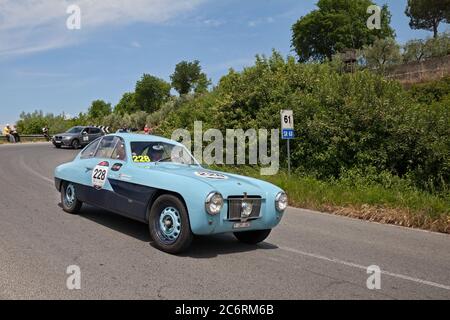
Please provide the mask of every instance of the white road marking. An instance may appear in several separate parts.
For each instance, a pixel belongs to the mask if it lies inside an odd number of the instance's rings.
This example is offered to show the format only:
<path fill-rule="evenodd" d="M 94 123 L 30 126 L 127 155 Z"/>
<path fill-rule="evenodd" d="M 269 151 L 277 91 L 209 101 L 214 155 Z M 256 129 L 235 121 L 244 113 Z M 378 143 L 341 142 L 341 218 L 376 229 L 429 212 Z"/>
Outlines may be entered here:
<path fill-rule="evenodd" d="M 23 156 L 20 156 L 19 161 L 19 163 L 24 169 L 38 177 L 48 182 L 53 184 L 54 182 L 53 180 L 41 174 L 34 170 L 29 166 L 24 163 L 24 161 Z"/>
<path fill-rule="evenodd" d="M 349 262 L 334 258 L 330 258 L 328 257 L 299 250 L 287 247 L 278 247 L 282 250 L 318 259 L 347 266 L 364 270 L 367 270 L 368 266 L 365 266 Z M 404 280 L 410 281 L 424 285 L 426 285 L 450 291 L 450 286 L 441 284 L 412 277 L 400 274 L 392 273 L 387 271 L 381 270 L 381 273 L 385 275 L 397 278 Z"/>

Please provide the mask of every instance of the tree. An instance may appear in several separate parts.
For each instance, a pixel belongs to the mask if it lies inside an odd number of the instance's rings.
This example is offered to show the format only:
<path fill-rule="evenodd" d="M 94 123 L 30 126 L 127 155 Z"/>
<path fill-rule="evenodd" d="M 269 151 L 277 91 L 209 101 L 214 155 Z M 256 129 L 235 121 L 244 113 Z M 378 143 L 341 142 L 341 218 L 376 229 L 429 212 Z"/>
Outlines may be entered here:
<path fill-rule="evenodd" d="M 368 7 L 374 4 L 371 0 L 319 0 L 317 4 L 318 8 L 305 16 L 299 19 L 293 26 L 292 46 L 296 51 L 301 62 L 305 62 L 313 60 L 318 61 L 331 60 L 334 55 L 348 48 L 355 49 L 360 49 L 367 45 L 371 45 L 378 38 L 394 37 L 394 30 L 390 27 L 391 15 L 387 5 L 383 6 L 381 13 L 381 29 L 370 30 L 367 26 L 367 22 L 369 15 L 367 12 Z"/>
<path fill-rule="evenodd" d="M 135 98 L 135 94 L 133 93 L 127 92 L 129 93 L 124 93 L 121 99 L 114 109 L 114 113 L 118 114 L 123 115 L 127 113 L 130 114 L 135 112 L 138 111 L 138 107 L 136 104 Z"/>
<path fill-rule="evenodd" d="M 111 104 L 106 102 L 102 100 L 96 100 L 92 102 L 91 106 L 88 111 L 88 114 L 91 119 L 95 119 L 103 117 L 109 115 L 112 111 Z"/>
<path fill-rule="evenodd" d="M 435 39 L 438 37 L 439 26 L 442 22 L 446 23 L 450 23 L 450 0 L 408 0 L 407 7 L 405 13 L 410 19 L 410 27 L 413 29 L 422 29 L 434 32 L 433 33 Z"/>
<path fill-rule="evenodd" d="M 158 110 L 161 105 L 170 97 L 170 92 L 171 88 L 170 84 L 165 81 L 161 79 L 148 74 L 144 74 L 141 79 L 136 83 L 135 94 L 135 100 L 138 110 L 144 111 L 150 113 Z"/>
<path fill-rule="evenodd" d="M 426 40 L 419 39 L 411 40 L 405 44 L 403 57 L 405 62 L 420 62 L 427 59 L 437 57 L 442 57 L 450 54 L 450 37 L 448 33 L 444 33 L 435 38 L 430 38 Z"/>
<path fill-rule="evenodd" d="M 397 43 L 393 38 L 388 38 L 384 39 L 380 39 L 376 40 L 372 46 L 366 46 L 364 49 L 364 57 L 368 66 L 371 68 L 384 72 L 387 67 L 400 63 L 402 60 L 402 56 L 400 51 L 400 47 Z"/>
<path fill-rule="evenodd" d="M 424 40 L 420 39 L 415 39 L 407 42 L 404 47 L 404 51 L 403 58 L 406 63 L 413 62 L 420 62 L 427 58 L 426 42 Z"/>
<path fill-rule="evenodd" d="M 199 60 L 195 60 L 194 62 L 183 61 L 177 64 L 174 72 L 171 76 L 172 83 L 172 87 L 176 89 L 180 95 L 184 95 L 189 93 L 193 90 L 197 93 L 205 92 L 210 84 L 210 82 L 207 78 L 206 74 L 202 72 Z"/>

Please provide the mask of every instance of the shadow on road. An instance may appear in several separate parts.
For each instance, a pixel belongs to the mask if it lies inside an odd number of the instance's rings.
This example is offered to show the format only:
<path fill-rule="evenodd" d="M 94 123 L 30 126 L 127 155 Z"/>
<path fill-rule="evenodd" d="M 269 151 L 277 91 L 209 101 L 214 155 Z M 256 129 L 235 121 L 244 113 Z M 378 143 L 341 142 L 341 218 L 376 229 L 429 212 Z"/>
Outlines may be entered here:
<path fill-rule="evenodd" d="M 249 245 L 241 243 L 231 234 L 220 234 L 222 235 L 204 236 L 197 236 L 194 240 L 189 250 L 180 256 L 189 256 L 187 257 L 202 259 L 207 258 L 211 258 L 222 255 L 237 253 L 248 252 L 258 250 L 271 250 L 279 248 L 272 244 L 265 242 L 255 245 Z"/>
<path fill-rule="evenodd" d="M 188 251 L 180 256 L 203 259 L 229 254 L 247 252 L 258 250 L 269 250 L 276 249 L 279 247 L 266 242 L 256 245 L 249 245 L 240 243 L 230 234 L 222 234 L 224 235 L 202 236 L 195 237 L 193 242 Z M 147 225 L 119 215 L 100 209 L 90 206 L 84 205 L 81 211 L 80 217 L 102 225 L 111 229 L 129 236 L 141 241 L 150 243 L 151 241 Z"/>
<path fill-rule="evenodd" d="M 148 229 L 147 225 L 131 219 L 101 209 L 86 205 L 83 205 L 81 210 L 80 217 L 87 219 L 116 231 L 124 234 L 134 238 L 138 240 L 146 242 L 150 242 L 150 238 Z"/>

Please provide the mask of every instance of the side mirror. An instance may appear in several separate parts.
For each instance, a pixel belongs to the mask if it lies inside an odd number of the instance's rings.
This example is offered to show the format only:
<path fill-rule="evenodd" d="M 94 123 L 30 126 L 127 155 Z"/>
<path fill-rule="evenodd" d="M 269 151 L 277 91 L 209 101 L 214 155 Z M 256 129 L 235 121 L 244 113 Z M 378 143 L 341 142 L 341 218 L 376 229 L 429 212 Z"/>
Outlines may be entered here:
<path fill-rule="evenodd" d="M 83 131 L 82 134 L 83 135 L 87 135 L 88 134 L 87 131 Z"/>

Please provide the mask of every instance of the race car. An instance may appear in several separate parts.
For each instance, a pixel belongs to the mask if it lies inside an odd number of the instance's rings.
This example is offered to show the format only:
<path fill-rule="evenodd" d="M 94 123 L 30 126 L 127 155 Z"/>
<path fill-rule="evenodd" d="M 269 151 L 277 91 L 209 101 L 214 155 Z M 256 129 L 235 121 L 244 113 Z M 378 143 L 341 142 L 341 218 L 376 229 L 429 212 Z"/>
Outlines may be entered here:
<path fill-rule="evenodd" d="M 73 214 L 79 213 L 83 203 L 97 207 L 148 224 L 153 245 L 160 250 L 173 254 L 181 253 L 189 247 L 194 235 L 210 235 L 228 233 L 233 233 L 239 241 L 249 244 L 256 244 L 265 240 L 273 228 L 278 225 L 288 205 L 287 194 L 275 185 L 252 178 L 210 170 L 202 167 L 183 144 L 161 137 L 137 134 L 117 133 L 99 138 L 85 147 L 73 161 L 59 166 L 55 170 L 54 177 L 56 189 L 61 193 L 61 204 L 64 211 Z"/>

